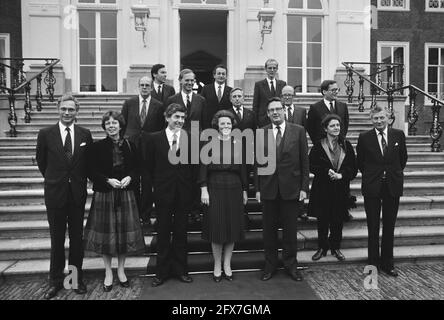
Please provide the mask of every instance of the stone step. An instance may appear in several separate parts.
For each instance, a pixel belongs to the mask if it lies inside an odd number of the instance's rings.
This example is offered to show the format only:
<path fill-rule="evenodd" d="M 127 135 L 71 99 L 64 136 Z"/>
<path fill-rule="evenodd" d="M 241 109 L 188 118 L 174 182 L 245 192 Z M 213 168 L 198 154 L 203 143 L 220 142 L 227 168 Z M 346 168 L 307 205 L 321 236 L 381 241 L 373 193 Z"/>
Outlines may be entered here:
<path fill-rule="evenodd" d="M 440 196 L 444 194 L 443 189 L 444 191 L 444 183 L 436 183 L 432 182 L 422 183 L 424 182 L 416 183 L 412 183 L 408 182 L 404 184 L 404 195 L 409 196 L 414 196 L 418 195 L 425 196 L 433 195 Z M 350 188 L 353 194 L 361 192 L 361 184 L 351 183 Z"/>
<path fill-rule="evenodd" d="M 0 262 L 0 275 L 5 278 L 12 277 L 33 275 L 48 274 L 50 263 L 49 259 L 34 259 L 30 260 L 13 260 Z M 427 245 L 425 246 L 398 246 L 394 247 L 394 255 L 395 263 L 437 260 L 441 260 L 444 256 L 444 245 Z M 367 259 L 367 248 L 341 249 L 346 258 L 342 263 L 329 254 L 321 260 L 314 262 L 310 259 L 315 251 L 304 251 L 298 252 L 298 261 L 301 266 L 312 267 L 327 265 L 339 265 L 360 263 L 365 264 Z M 234 272 L 256 271 L 263 269 L 264 259 L 264 255 L 262 251 L 250 252 L 244 252 L 235 250 L 233 254 L 232 263 L 232 268 Z M 154 269 L 156 258 L 143 256 L 139 257 L 127 257 L 125 267 L 127 274 L 150 275 L 154 275 L 155 271 Z M 188 257 L 188 262 L 190 274 L 205 273 L 212 274 L 212 259 L 211 254 L 190 254 Z M 104 269 L 103 260 L 97 257 L 85 257 L 83 264 L 83 269 L 86 273 L 97 272 L 102 273 Z M 113 268 L 117 268 L 117 259 L 113 259 Z"/>
<path fill-rule="evenodd" d="M 46 217 L 36 220 L 22 220 L 2 221 L 0 218 L 0 239 L 19 239 L 42 238 L 49 238 L 49 226 Z M 432 210 L 400 210 L 397 219 L 396 227 L 444 226 L 444 210 L 438 209 Z M 344 230 L 365 229 L 367 226 L 365 211 L 353 212 L 353 220 L 349 222 L 345 223 Z M 262 229 L 262 212 L 249 213 L 249 222 L 245 226 L 245 230 L 256 230 L 256 234 Z M 302 230 L 308 230 L 317 231 L 317 223 L 315 218 L 309 218 L 309 221 L 300 221 L 298 224 L 298 230 L 302 232 Z M 203 227 L 200 223 L 187 226 L 190 234 L 199 234 Z M 144 231 L 146 236 L 152 236 L 156 234 L 152 232 L 152 228 L 146 227 Z M 41 210 L 40 216 L 46 215 L 46 210 L 43 206 L 42 208 L 35 208 L 35 211 Z M 0 208 L 0 215 L 3 210 Z"/>
<path fill-rule="evenodd" d="M 0 221 L 42 220 L 46 219 L 46 208 L 44 205 L 44 201 L 43 196 L 38 195 L 36 199 L 34 198 L 32 202 L 28 203 L 20 201 L 20 198 L 15 198 L 15 201 L 3 201 L 0 196 Z M 433 210 L 437 209 L 442 210 L 444 209 L 444 196 L 405 196 L 400 198 L 400 210 Z M 250 212 L 254 216 L 256 212 L 262 212 L 262 207 L 255 199 L 250 199 L 246 207 L 246 211 Z M 357 208 L 352 210 L 360 212 L 364 211 L 364 204 L 363 197 L 358 193 L 354 193 L 357 197 Z M 88 212 L 92 197 L 89 195 L 86 206 L 86 212 Z M 11 194 L 8 198 L 12 198 Z M 306 204 L 309 202 L 306 199 Z"/>
<path fill-rule="evenodd" d="M 36 189 L 43 188 L 43 184 L 44 180 L 43 177 L 18 177 L 8 178 L 0 177 L 0 190 L 15 190 L 32 189 Z M 435 182 L 438 183 L 444 181 L 444 172 L 440 171 L 417 171 L 413 172 L 405 172 L 404 179 L 405 177 L 404 183 L 431 183 Z M 361 173 L 358 173 L 357 178 L 352 182 L 355 184 L 360 184 L 362 177 Z M 32 160 L 28 159 L 30 165 L 34 165 Z M 312 181 L 314 175 L 310 173 L 310 180 Z M 16 157 L 18 162 L 20 157 Z M 11 157 L 11 161 L 13 161 L 13 157 Z"/>
<path fill-rule="evenodd" d="M 50 238 L 36 238 L 34 239 L 26 239 L 0 240 L 0 261 L 45 258 L 49 258 L 50 250 Z M 444 244 L 444 226 L 415 226 L 413 227 L 399 227 L 395 229 L 395 246 L 441 245 Z M 354 248 L 366 248 L 368 239 L 367 229 L 350 229 L 344 228 L 341 247 L 345 249 Z M 245 233 L 245 240 L 241 241 L 236 244 L 236 250 L 243 251 L 250 251 L 263 250 L 262 230 L 250 230 Z M 197 254 L 211 252 L 211 245 L 206 241 L 202 240 L 200 232 L 188 233 L 188 251 Z M 298 232 L 298 248 L 302 250 L 314 251 L 317 247 L 317 230 L 302 230 Z M 156 237 L 145 236 L 145 241 L 147 245 L 145 254 L 151 256 L 155 255 Z M 98 256 L 93 253 L 86 253 L 86 256 Z M 68 238 L 65 242 L 65 248 L 68 244 Z"/>

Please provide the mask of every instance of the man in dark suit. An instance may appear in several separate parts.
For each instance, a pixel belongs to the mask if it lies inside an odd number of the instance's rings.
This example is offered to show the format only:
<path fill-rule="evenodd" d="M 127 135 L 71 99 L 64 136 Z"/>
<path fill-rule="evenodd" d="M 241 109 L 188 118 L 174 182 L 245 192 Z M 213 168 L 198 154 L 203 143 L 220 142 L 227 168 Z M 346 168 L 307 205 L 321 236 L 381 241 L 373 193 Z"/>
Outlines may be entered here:
<path fill-rule="evenodd" d="M 230 110 L 232 106 L 230 99 L 230 92 L 232 88 L 226 85 L 227 75 L 227 68 L 222 65 L 217 65 L 213 71 L 214 83 L 205 86 L 200 94 L 206 99 L 206 108 L 204 111 L 204 122 L 202 125 L 203 129 L 211 128 L 211 122 L 214 116 L 218 111 L 223 110 Z"/>
<path fill-rule="evenodd" d="M 306 199 L 309 187 L 309 170 L 308 147 L 305 129 L 301 126 L 289 123 L 284 120 L 285 115 L 281 100 L 273 97 L 268 104 L 268 114 L 272 123 L 263 128 L 265 132 L 265 138 L 263 142 L 258 138 L 258 148 L 264 148 L 264 155 L 274 156 L 275 170 L 268 168 L 268 172 L 260 172 L 261 167 L 257 167 L 257 177 L 256 182 L 257 200 L 263 203 L 263 229 L 265 256 L 265 265 L 261 280 L 266 281 L 272 278 L 278 267 L 278 230 L 280 222 L 283 229 L 282 243 L 283 247 L 283 258 L 284 266 L 291 278 L 296 281 L 302 281 L 302 276 L 297 268 L 297 219 L 300 203 Z M 271 142 L 267 138 L 270 134 Z"/>
<path fill-rule="evenodd" d="M 195 183 L 195 167 L 191 164 L 190 151 L 190 138 L 184 130 L 182 130 L 186 117 L 187 110 L 185 106 L 173 103 L 169 105 L 165 113 L 168 126 L 165 130 L 155 133 L 148 138 L 144 163 L 147 167 L 153 181 L 155 202 L 158 219 L 157 254 L 156 276 L 151 285 L 155 287 L 162 285 L 170 276 L 177 276 L 180 281 L 188 283 L 192 282 L 192 278 L 188 276 L 187 265 L 187 213 L 192 203 L 193 184 Z M 180 157 L 180 152 L 188 152 L 187 163 L 173 164 L 170 157 L 176 155 Z"/>
<path fill-rule="evenodd" d="M 295 95 L 294 88 L 290 86 L 286 86 L 282 89 L 281 98 L 283 103 L 285 116 L 285 120 L 290 123 L 297 124 L 306 128 L 306 113 L 307 113 L 305 108 L 294 105 L 293 100 Z"/>
<path fill-rule="evenodd" d="M 269 116 L 268 118 L 267 111 L 268 101 L 274 97 L 280 97 L 283 88 L 286 84 L 286 82 L 281 80 L 276 80 L 276 75 L 278 71 L 278 62 L 274 59 L 268 59 L 265 64 L 265 69 L 267 74 L 267 78 L 263 80 L 259 81 L 255 83 L 254 91 L 253 104 L 253 110 L 256 115 L 256 120 L 259 128 L 260 128 L 270 123 Z"/>
<path fill-rule="evenodd" d="M 357 146 L 357 162 L 362 175 L 362 191 L 367 219 L 368 233 L 368 263 L 378 267 L 388 275 L 396 277 L 398 273 L 394 267 L 393 254 L 394 231 L 399 205 L 399 200 L 403 193 L 403 172 L 408 158 L 404 131 L 388 128 L 390 111 L 377 105 L 370 114 L 374 129 L 360 134 Z M 379 251 L 379 235 L 381 208 L 383 224 L 381 247 L 381 255 Z"/>
<path fill-rule="evenodd" d="M 139 80 L 139 96 L 133 97 L 124 102 L 121 112 L 125 120 L 126 125 L 122 131 L 122 133 L 125 137 L 136 145 L 138 151 L 139 161 L 143 152 L 141 140 L 143 140 L 145 135 L 162 130 L 165 126 L 165 120 L 163 114 L 164 109 L 162 103 L 151 96 L 152 90 L 152 79 L 146 75 Z M 141 186 L 140 191 L 135 193 L 136 198 L 138 205 L 140 217 L 143 221 L 148 221 L 149 216 L 154 217 L 153 210 L 152 186 L 146 173 L 141 166 L 140 178 L 140 182 L 133 182 Z"/>
<path fill-rule="evenodd" d="M 204 111 L 207 107 L 206 103 L 206 99 L 200 95 L 193 92 L 193 87 L 195 83 L 195 75 L 193 71 L 189 69 L 185 69 L 180 72 L 179 79 L 181 86 L 181 91 L 174 95 L 169 98 L 167 104 L 169 105 L 173 103 L 179 104 L 187 108 L 187 119 L 185 120 L 184 129 L 185 130 L 189 131 L 191 127 L 191 122 L 195 121 L 199 123 L 201 130 L 204 119 Z"/>
<path fill-rule="evenodd" d="M 83 248 L 83 228 L 85 205 L 87 194 L 87 178 L 88 174 L 87 165 L 88 148 L 92 145 L 92 139 L 90 131 L 74 124 L 79 111 L 79 103 L 72 95 L 66 94 L 59 99 L 57 105 L 60 120 L 56 125 L 40 130 L 37 140 L 36 158 L 39 169 L 44 178 L 44 194 L 51 239 L 50 280 L 50 287 L 45 294 L 45 299 L 51 299 L 63 288 L 65 261 L 65 238 L 66 228 L 68 224 L 69 242 L 69 265 L 77 267 L 77 289 L 73 280 L 73 287 L 78 294 L 84 294 L 87 290 L 83 281 L 82 266 L 84 253 Z"/>
<path fill-rule="evenodd" d="M 238 128 L 242 131 L 248 129 L 255 130 L 257 126 L 256 125 L 256 120 L 255 115 L 253 111 L 249 109 L 244 107 L 244 94 L 242 88 L 235 88 L 230 91 L 230 99 L 232 106 L 231 110 L 234 114 L 236 120 L 238 124 Z"/>
<path fill-rule="evenodd" d="M 167 73 L 165 65 L 161 64 L 157 64 L 152 67 L 151 72 L 152 77 L 153 81 L 153 90 L 151 94 L 153 98 L 163 103 L 163 108 L 166 109 L 167 107 L 167 102 L 169 97 L 175 95 L 175 89 L 171 86 L 167 84 L 166 85 Z"/>
<path fill-rule="evenodd" d="M 339 90 L 337 83 L 333 80 L 326 80 L 322 82 L 320 89 L 324 99 L 310 106 L 307 122 L 307 130 L 311 139 L 313 144 L 322 138 L 325 134 L 325 132 L 322 128 L 321 123 L 326 114 L 333 113 L 341 117 L 341 135 L 345 138 L 348 132 L 349 120 L 349 114 L 347 104 L 337 101 L 337 97 Z"/>

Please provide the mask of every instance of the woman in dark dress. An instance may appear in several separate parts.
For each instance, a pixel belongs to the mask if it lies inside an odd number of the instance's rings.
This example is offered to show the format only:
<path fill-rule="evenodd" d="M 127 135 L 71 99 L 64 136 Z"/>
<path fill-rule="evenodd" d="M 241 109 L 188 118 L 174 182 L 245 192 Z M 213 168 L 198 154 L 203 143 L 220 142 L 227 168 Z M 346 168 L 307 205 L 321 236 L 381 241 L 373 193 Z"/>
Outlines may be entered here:
<path fill-rule="evenodd" d="M 200 168 L 201 202 L 208 207 L 204 214 L 203 239 L 211 241 L 214 262 L 213 280 L 219 283 L 223 277 L 232 282 L 231 258 L 235 243 L 244 238 L 244 206 L 247 202 L 247 176 L 245 164 L 241 164 L 242 154 L 241 142 L 233 139 L 231 132 L 235 122 L 234 115 L 229 111 L 223 110 L 216 113 L 212 121 L 212 127 L 218 131 L 218 137 L 209 142 L 207 148 L 211 143 L 211 157 L 213 161 L 209 164 L 202 164 Z M 222 259 L 223 261 L 223 273 L 222 270 Z"/>
<path fill-rule="evenodd" d="M 108 292 L 112 289 L 113 275 L 111 266 L 112 256 L 118 256 L 118 268 L 117 272 L 119 283 L 122 287 L 129 287 L 129 282 L 125 274 L 124 266 L 126 255 L 144 252 L 145 244 L 134 193 L 136 186 L 131 182 L 135 180 L 137 168 L 137 161 L 134 144 L 120 137 L 121 130 L 125 124 L 123 116 L 116 112 L 109 111 L 102 117 L 102 126 L 107 135 L 105 139 L 95 142 L 91 148 L 90 167 L 94 193 L 90 211 L 85 229 L 84 241 L 86 250 L 95 252 L 102 255 L 105 267 L 105 278 L 103 286 L 103 291 Z"/>
<path fill-rule="evenodd" d="M 340 249 L 340 245 L 342 238 L 343 221 L 345 220 L 348 214 L 348 205 L 350 181 L 356 177 L 357 171 L 355 152 L 350 142 L 346 140 L 340 135 L 341 123 L 341 118 L 335 114 L 329 114 L 322 120 L 322 126 L 327 136 L 314 145 L 309 155 L 310 165 L 310 170 L 314 175 L 310 196 L 308 211 L 309 216 L 317 217 L 318 241 L 318 251 L 313 255 L 312 260 L 317 261 L 327 254 L 328 249 L 331 249 L 331 253 L 340 261 L 346 260 Z"/>

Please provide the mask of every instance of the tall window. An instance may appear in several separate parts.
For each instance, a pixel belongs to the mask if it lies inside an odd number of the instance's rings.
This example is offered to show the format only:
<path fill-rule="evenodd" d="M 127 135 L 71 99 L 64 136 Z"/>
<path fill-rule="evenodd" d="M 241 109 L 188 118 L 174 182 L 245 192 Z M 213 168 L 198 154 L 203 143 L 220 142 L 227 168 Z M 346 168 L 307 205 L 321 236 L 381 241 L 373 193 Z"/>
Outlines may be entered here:
<path fill-rule="evenodd" d="M 112 5 L 116 3 L 116 0 L 79 0 L 79 42 L 80 92 L 118 92 L 117 41 L 117 11 L 109 9 L 107 5 Z M 91 7 L 86 4 L 92 4 Z M 101 9 L 105 6 L 105 10 Z"/>
<path fill-rule="evenodd" d="M 7 65 L 11 65 L 11 61 L 9 60 L 1 60 L 1 58 L 10 58 L 10 38 L 9 34 L 4 33 L 0 33 L 0 62 Z M 10 71 L 7 67 L 6 70 L 6 87 L 10 87 Z"/>
<path fill-rule="evenodd" d="M 398 11 L 400 11 L 409 10 L 409 0 L 378 0 L 378 10 Z"/>
<path fill-rule="evenodd" d="M 409 84 L 409 43 L 403 42 L 378 42 L 378 62 L 388 64 L 399 63 L 404 65 L 403 71 L 398 67 L 394 67 L 393 79 L 393 83 L 394 87 L 399 87 L 401 84 L 401 78 L 404 85 Z M 387 87 L 387 73 L 381 73 L 382 86 L 385 88 Z"/>
<path fill-rule="evenodd" d="M 444 44 L 426 44 L 426 65 L 427 69 L 426 80 L 426 84 L 428 93 L 439 98 L 440 100 L 444 99 Z"/>
<path fill-rule="evenodd" d="M 323 24 L 322 7 L 320 0 L 291 0 L 289 3 L 289 13 L 287 17 L 287 55 L 288 59 L 287 64 L 288 68 L 287 73 L 288 83 L 296 88 L 297 92 L 319 92 L 319 88 L 322 76 L 322 61 L 323 41 L 322 28 Z"/>

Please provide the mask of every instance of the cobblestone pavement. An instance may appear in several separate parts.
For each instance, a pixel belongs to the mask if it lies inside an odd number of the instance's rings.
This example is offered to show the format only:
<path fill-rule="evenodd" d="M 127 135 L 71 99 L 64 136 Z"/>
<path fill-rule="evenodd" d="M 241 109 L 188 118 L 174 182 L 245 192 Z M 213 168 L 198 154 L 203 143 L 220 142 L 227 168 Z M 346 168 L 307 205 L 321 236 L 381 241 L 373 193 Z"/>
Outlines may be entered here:
<path fill-rule="evenodd" d="M 324 266 L 312 267 L 304 272 L 304 278 L 322 300 L 431 300 L 444 299 L 444 263 L 430 263 L 420 264 L 408 264 L 398 265 L 397 268 L 400 274 L 398 278 L 392 278 L 380 273 L 378 280 L 378 290 L 364 290 L 364 265 Z M 131 277 L 131 289 L 122 288 L 115 284 L 114 289 L 109 293 L 103 293 L 102 288 L 102 274 L 90 274 L 85 277 L 88 288 L 88 293 L 84 295 L 78 295 L 71 291 L 62 290 L 55 299 L 62 300 L 135 300 L 140 296 L 143 286 L 151 284 L 151 278 Z M 37 277 L 12 277 L 0 281 L 0 300 L 41 300 L 48 285 L 44 276 Z M 196 275 L 194 285 L 199 285 L 199 277 Z M 193 296 L 188 299 L 193 300 Z"/>

